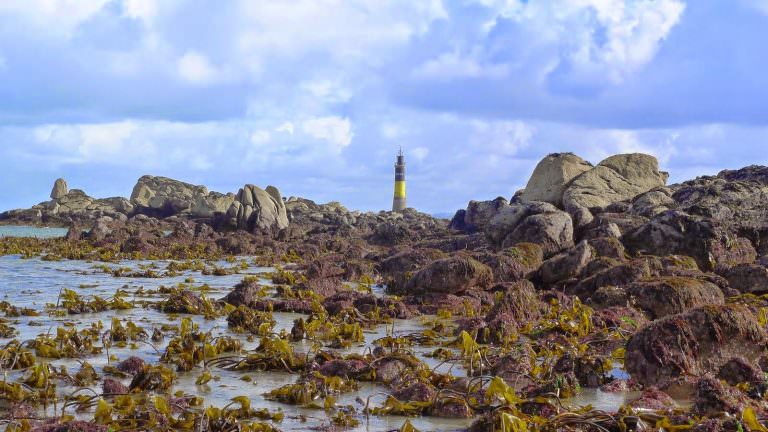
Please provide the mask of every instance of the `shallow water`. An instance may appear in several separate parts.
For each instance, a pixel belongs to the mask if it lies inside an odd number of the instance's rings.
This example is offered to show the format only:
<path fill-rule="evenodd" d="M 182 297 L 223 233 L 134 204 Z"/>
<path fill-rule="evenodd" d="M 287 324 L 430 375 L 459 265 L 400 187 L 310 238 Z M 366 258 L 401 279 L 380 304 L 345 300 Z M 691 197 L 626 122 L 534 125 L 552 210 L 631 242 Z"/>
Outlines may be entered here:
<path fill-rule="evenodd" d="M 22 226 L 16 226 L 9 225 L 5 226 L 0 226 L 0 238 L 7 237 L 29 237 L 45 239 L 46 238 L 53 238 L 64 237 L 69 229 L 65 228 L 42 227 Z"/>
<path fill-rule="evenodd" d="M 79 261 L 43 261 L 39 259 L 23 259 L 17 256 L 0 257 L 0 300 L 6 300 L 16 306 L 34 308 L 41 316 L 9 318 L 19 332 L 16 338 L 22 341 L 32 339 L 40 333 L 55 332 L 59 326 L 74 326 L 80 330 L 102 320 L 107 328 L 113 316 L 132 321 L 149 332 L 165 324 L 179 325 L 182 317 L 162 313 L 150 308 L 136 307 L 131 310 L 63 316 L 49 316 L 44 309 L 47 304 L 56 304 L 61 289 L 68 288 L 87 298 L 93 295 L 110 298 L 118 288 L 131 293 L 129 300 L 159 301 L 160 297 L 134 294 L 142 287 L 144 292 L 185 282 L 194 288 L 206 284 L 205 297 L 217 299 L 225 295 L 246 275 L 262 275 L 275 269 L 255 266 L 251 258 L 238 258 L 236 263 L 221 261 L 208 263 L 208 267 L 232 268 L 244 259 L 252 265 L 238 274 L 222 276 L 204 275 L 199 271 L 185 271 L 170 277 L 155 278 L 115 277 L 104 270 L 127 267 L 136 270 L 151 268 L 162 274 L 170 261 L 133 261 L 108 264 Z M 308 409 L 266 400 L 262 394 L 283 385 L 295 383 L 298 375 L 280 372 L 235 372 L 213 368 L 214 379 L 202 387 L 194 384 L 203 368 L 197 368 L 190 372 L 180 374 L 172 390 L 202 396 L 206 405 L 225 406 L 233 397 L 244 395 L 249 397 L 253 407 L 283 410 L 286 420 L 276 425 L 283 430 L 304 430 L 329 423 L 326 411 Z M 389 335 L 404 335 L 424 330 L 423 320 L 395 320 L 392 324 L 378 326 L 364 331 L 365 341 L 339 351 L 346 353 L 363 353 L 372 348 L 374 340 Z M 612 411 L 627 401 L 633 394 L 613 394 L 586 390 L 578 396 L 565 402 L 573 406 L 592 405 L 596 408 Z M 225 316 L 210 321 L 201 316 L 188 316 L 204 331 L 211 331 L 213 336 L 227 335 L 240 338 L 246 351 L 258 346 L 258 338 L 248 342 L 243 335 L 228 330 Z M 470 425 L 473 419 L 443 419 L 423 417 L 409 419 L 418 430 L 460 430 Z M 394 430 L 400 428 L 406 418 L 394 416 L 359 417 L 362 425 L 352 430 L 367 431 Z M 389 391 L 385 386 L 369 383 L 360 383 L 360 390 L 336 397 L 338 405 L 353 405 L 360 411 L 362 407 L 358 401 L 365 400 L 372 394 Z M 436 347 L 413 346 L 413 352 L 429 366 L 440 372 L 466 377 L 466 370 L 459 364 L 446 363 L 424 356 Z M 148 343 L 138 343 L 135 349 L 110 347 L 109 353 L 121 360 L 132 355 L 140 356 L 149 362 L 156 363 L 161 353 Z M 275 331 L 290 330 L 295 319 L 304 315 L 293 313 L 272 313 L 276 321 Z M 109 360 L 105 354 L 85 358 L 100 373 Z M 78 361 L 67 359 L 50 361 L 55 366 L 65 365 L 71 373 L 79 369 Z M 60 386 L 57 391 L 62 396 L 74 391 L 74 387 Z M 310 350 L 307 343 L 295 343 L 297 353 Z M 378 395 L 371 398 L 372 405 L 380 405 L 386 396 Z M 262 285 L 270 286 L 272 282 L 262 277 Z M 242 381 L 243 375 L 249 375 L 251 382 Z M 16 378 L 20 373 L 14 372 L 8 378 Z M 10 339 L 0 339 L 0 344 L 6 344 Z M 161 352 L 168 339 L 158 347 Z M 298 420 L 301 415 L 306 421 Z"/>

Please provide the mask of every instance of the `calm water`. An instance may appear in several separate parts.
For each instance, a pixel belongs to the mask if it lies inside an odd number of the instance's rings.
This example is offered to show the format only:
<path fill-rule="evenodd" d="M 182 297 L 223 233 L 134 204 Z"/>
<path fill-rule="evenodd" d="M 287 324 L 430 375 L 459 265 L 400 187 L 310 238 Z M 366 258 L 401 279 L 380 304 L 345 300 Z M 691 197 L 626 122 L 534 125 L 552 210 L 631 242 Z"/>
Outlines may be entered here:
<path fill-rule="evenodd" d="M 51 238 L 64 237 L 69 229 L 65 228 L 48 228 L 42 227 L 20 226 L 0 226 L 0 238 L 5 237 L 23 237 L 46 238 Z"/>

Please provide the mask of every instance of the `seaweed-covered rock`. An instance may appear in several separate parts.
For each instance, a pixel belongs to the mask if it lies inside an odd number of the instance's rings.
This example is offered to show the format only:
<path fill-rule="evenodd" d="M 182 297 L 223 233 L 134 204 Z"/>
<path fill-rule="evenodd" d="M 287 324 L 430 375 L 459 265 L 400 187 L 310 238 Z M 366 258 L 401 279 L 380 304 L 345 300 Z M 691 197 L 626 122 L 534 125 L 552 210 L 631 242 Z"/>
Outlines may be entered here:
<path fill-rule="evenodd" d="M 639 397 L 629 402 L 628 406 L 635 408 L 647 409 L 656 411 L 672 409 L 676 406 L 675 401 L 666 393 L 654 387 L 651 387 L 643 390 Z"/>
<path fill-rule="evenodd" d="M 248 306 L 256 303 L 260 298 L 260 292 L 261 288 L 256 278 L 245 278 L 235 286 L 233 290 L 220 300 L 234 306 L 242 306 L 240 305 Z"/>
<path fill-rule="evenodd" d="M 717 375 L 717 378 L 724 380 L 731 385 L 735 385 L 741 383 L 748 383 L 752 384 L 763 383 L 765 380 L 763 372 L 757 367 L 742 357 L 735 357 L 726 362 L 720 369 Z"/>
<path fill-rule="evenodd" d="M 740 413 L 743 409 L 744 403 L 734 390 L 723 385 L 721 381 L 710 375 L 708 375 L 701 378 L 696 382 L 694 400 L 693 412 L 703 416 L 708 416 L 724 412 L 734 414 Z"/>
<path fill-rule="evenodd" d="M 102 390 L 103 394 L 108 395 L 118 395 L 127 394 L 129 390 L 128 387 L 123 384 L 119 381 L 115 379 L 111 378 L 105 378 L 102 384 Z"/>
<path fill-rule="evenodd" d="M 721 305 L 700 307 L 681 314 L 667 316 L 651 323 L 636 333 L 626 345 L 625 366 L 628 372 L 639 382 L 645 385 L 656 385 L 685 374 L 696 376 L 700 376 L 710 372 L 716 372 L 729 360 L 738 355 L 751 360 L 756 359 L 763 353 L 768 337 L 749 308 L 741 305 Z"/>
<path fill-rule="evenodd" d="M 547 286 L 566 279 L 577 277 L 580 273 L 593 257 L 593 251 L 587 241 L 583 241 L 574 247 L 545 261 L 540 267 L 539 274 L 543 283 Z"/>
<path fill-rule="evenodd" d="M 695 307 L 711 304 L 721 304 L 725 301 L 722 291 L 717 285 L 703 280 L 687 277 L 662 277 L 654 279 L 640 281 L 629 284 L 627 291 L 636 301 L 636 306 L 648 312 L 652 320 L 669 315 L 684 312 Z"/>
<path fill-rule="evenodd" d="M 753 263 L 758 255 L 747 239 L 731 236 L 711 219 L 700 216 L 692 215 L 678 211 L 668 211 L 659 215 L 649 222 L 632 231 L 628 232 L 622 237 L 622 241 L 629 251 L 636 253 L 644 253 L 658 256 L 675 255 L 685 255 L 694 258 L 701 269 L 722 271 L 742 263 Z"/>
<path fill-rule="evenodd" d="M 145 363 L 143 359 L 139 357 L 135 356 L 131 356 L 117 364 L 116 368 L 120 371 L 129 374 L 134 375 L 142 371 L 144 367 Z"/>
<path fill-rule="evenodd" d="M 333 359 L 328 361 L 327 361 L 320 366 L 319 371 L 323 376 L 336 376 L 348 379 L 355 379 L 365 373 L 368 373 L 370 369 L 367 363 L 358 359 Z"/>
<path fill-rule="evenodd" d="M 727 279 L 730 286 L 742 293 L 749 293 L 762 294 L 768 292 L 768 268 L 760 264 L 742 264 L 733 267 L 724 273 L 724 277 Z"/>
<path fill-rule="evenodd" d="M 513 334 L 520 327 L 539 318 L 546 310 L 546 304 L 539 299 L 533 286 L 529 281 L 520 281 L 513 284 L 507 284 L 494 287 L 494 290 L 504 290 L 502 295 L 487 314 L 485 318 L 494 340 L 503 340 L 506 335 Z"/>
<path fill-rule="evenodd" d="M 406 285 L 405 290 L 410 293 L 440 292 L 457 294 L 475 288 L 485 289 L 493 282 L 493 275 L 490 268 L 470 257 L 463 255 L 456 255 L 451 257 L 435 261 L 413 275 Z"/>
<path fill-rule="evenodd" d="M 430 384 L 422 382 L 418 382 L 409 386 L 397 389 L 393 392 L 393 396 L 400 401 L 430 402 L 434 400 L 437 394 L 435 387 Z"/>

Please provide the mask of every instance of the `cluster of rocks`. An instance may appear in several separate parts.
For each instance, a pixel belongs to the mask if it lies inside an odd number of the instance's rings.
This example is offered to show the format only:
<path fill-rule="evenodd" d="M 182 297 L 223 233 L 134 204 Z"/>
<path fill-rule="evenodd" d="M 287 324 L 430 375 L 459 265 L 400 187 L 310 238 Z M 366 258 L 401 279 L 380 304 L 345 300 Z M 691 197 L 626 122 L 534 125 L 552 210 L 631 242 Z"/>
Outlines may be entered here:
<path fill-rule="evenodd" d="M 275 233 L 287 227 L 289 223 L 284 202 L 277 187 L 269 186 L 265 190 L 253 185 L 246 185 L 237 194 L 212 192 L 204 186 L 199 186 L 164 177 L 154 176 L 143 176 L 137 182 L 133 189 L 130 199 L 119 197 L 97 199 L 90 197 L 78 189 L 69 190 L 66 181 L 62 179 L 56 180 L 51 193 L 51 200 L 34 206 L 30 209 L 13 210 L 0 214 L 0 220 L 31 224 L 90 225 L 104 219 L 124 222 L 131 218 L 141 216 L 163 220 L 167 219 L 174 220 L 183 219 L 203 222 L 222 230 L 246 230 L 250 232 L 266 232 Z"/>
<path fill-rule="evenodd" d="M 667 173 L 659 171 L 656 159 L 646 154 L 614 155 L 594 166 L 571 153 L 551 154 L 538 164 L 525 189 L 508 199 L 501 197 L 487 201 L 471 201 L 466 209 L 458 211 L 449 226 L 471 239 L 469 255 L 490 267 L 496 283 L 526 279 L 542 292 L 556 292 L 579 298 L 594 308 L 601 321 L 622 316 L 650 324 L 635 333 L 626 346 L 626 368 L 640 385 L 667 387 L 684 378 L 716 375 L 733 362 L 745 362 L 755 369 L 767 345 L 765 322 L 758 320 L 759 310 L 747 305 L 726 304 L 726 298 L 741 294 L 768 294 L 768 167 L 752 166 L 667 186 Z M 544 260 L 514 251 L 522 246 L 536 245 Z M 476 280 L 466 278 L 465 292 L 484 289 Z M 434 263 L 421 267 L 410 280 L 419 280 Z M 493 316 L 472 324 L 476 329 L 492 325 Z M 516 269 L 513 279 L 508 269 Z"/>

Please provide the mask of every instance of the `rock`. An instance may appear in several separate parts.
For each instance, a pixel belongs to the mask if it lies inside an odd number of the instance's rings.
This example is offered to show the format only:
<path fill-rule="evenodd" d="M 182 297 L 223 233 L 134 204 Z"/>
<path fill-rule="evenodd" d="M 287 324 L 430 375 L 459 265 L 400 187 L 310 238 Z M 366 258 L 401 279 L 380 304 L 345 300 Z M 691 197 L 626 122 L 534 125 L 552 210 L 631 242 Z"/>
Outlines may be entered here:
<path fill-rule="evenodd" d="M 731 238 L 740 236 L 747 237 L 758 250 L 760 255 L 768 253 L 768 218 L 765 213 L 768 208 L 768 167 L 760 166 L 751 166 L 733 171 L 722 171 L 716 176 L 705 176 L 684 183 L 676 187 L 672 197 L 678 204 L 680 210 L 693 215 L 710 218 L 724 230 Z"/>
<path fill-rule="evenodd" d="M 651 323 L 633 335 L 626 346 L 625 367 L 634 379 L 644 385 L 658 385 L 683 375 L 701 376 L 709 372 L 716 372 L 729 360 L 738 355 L 748 360 L 756 360 L 763 353 L 768 337 L 754 315 L 748 307 L 734 304 L 700 307 L 681 314 L 667 316 Z"/>
<path fill-rule="evenodd" d="M 423 293 L 432 292 L 458 294 L 474 288 L 479 288 L 483 289 L 489 287 L 493 280 L 493 274 L 489 267 L 467 256 L 455 255 L 448 258 L 437 260 L 415 273 L 407 283 L 405 288 L 408 293 Z"/>
<path fill-rule="evenodd" d="M 249 184 L 240 189 L 236 197 L 231 203 L 225 214 L 224 224 L 230 228 L 243 229 L 255 233 L 275 233 L 288 227 L 289 223 L 286 208 L 279 191 L 274 186 L 269 186 L 264 190 L 252 184 Z"/>
<path fill-rule="evenodd" d="M 260 286 L 257 279 L 245 278 L 235 286 L 233 290 L 220 300 L 234 306 L 249 306 L 256 303 L 260 298 Z"/>
<path fill-rule="evenodd" d="M 743 358 L 744 357 L 734 357 L 723 365 L 720 369 L 717 375 L 717 378 L 724 380 L 731 385 L 735 385 L 741 383 L 747 383 L 752 384 L 763 383 L 765 380 L 763 372 L 757 367 Z"/>
<path fill-rule="evenodd" d="M 574 224 L 580 227 L 592 221 L 591 208 L 604 208 L 613 203 L 631 199 L 640 194 L 665 185 L 668 175 L 658 170 L 658 162 L 654 156 L 636 153 L 611 156 L 604 160 L 592 169 L 584 172 L 574 178 L 563 193 L 563 206 L 574 218 Z"/>
<path fill-rule="evenodd" d="M 664 187 L 660 187 L 639 195 L 633 199 L 629 211 L 630 213 L 649 218 L 652 218 L 666 211 L 676 209 L 677 203 L 672 197 L 673 192 L 670 188 Z"/>
<path fill-rule="evenodd" d="M 491 338 L 497 341 L 505 340 L 505 336 L 515 333 L 522 326 L 539 318 L 547 310 L 547 306 L 539 299 L 533 286 L 529 281 L 520 281 L 513 284 L 505 284 L 493 288 L 496 289 L 504 288 L 503 294 L 490 310 L 485 317 L 488 327 L 492 333 Z"/>
<path fill-rule="evenodd" d="M 646 409 L 656 411 L 672 409 L 676 407 L 676 404 L 672 397 L 665 393 L 654 387 L 650 387 L 650 388 L 643 390 L 639 397 L 629 402 L 628 407 L 635 408 Z"/>
<path fill-rule="evenodd" d="M 538 245 L 531 243 L 520 243 L 517 245 L 503 250 L 499 253 L 491 254 L 483 254 L 477 258 L 491 268 L 493 272 L 495 282 L 515 282 L 532 276 L 538 269 L 542 262 L 543 256 L 543 252 Z"/>
<path fill-rule="evenodd" d="M 573 248 L 547 260 L 540 267 L 539 272 L 542 282 L 547 286 L 569 278 L 577 277 L 584 268 L 593 258 L 593 251 L 587 241 L 582 241 Z"/>
<path fill-rule="evenodd" d="M 570 216 L 548 203 L 533 202 L 524 204 L 514 204 L 501 210 L 497 215 L 492 218 L 486 228 L 485 233 L 491 243 L 505 248 L 524 242 L 537 244 L 542 248 L 545 257 L 550 257 L 563 250 L 573 246 L 573 227 Z"/>
<path fill-rule="evenodd" d="M 538 201 L 547 202 L 556 206 L 562 208 L 562 202 L 563 192 L 573 178 L 593 168 L 591 164 L 572 153 L 555 153 L 548 155 L 537 164 L 520 198 L 522 202 Z"/>
<path fill-rule="evenodd" d="M 655 279 L 635 282 L 629 285 L 627 289 L 628 293 L 635 298 L 637 307 L 646 311 L 653 320 L 669 315 L 680 313 L 699 306 L 714 304 L 723 304 L 724 298 L 722 291 L 718 286 L 712 283 L 698 279 L 683 277 L 663 277 Z"/>
<path fill-rule="evenodd" d="M 730 286 L 742 293 L 746 293 L 763 294 L 768 292 L 768 267 L 758 264 L 740 264 L 729 269 L 723 276 L 727 279 Z"/>
<path fill-rule="evenodd" d="M 469 232 L 482 231 L 489 222 L 494 217 L 503 209 L 509 207 L 508 201 L 504 197 L 500 197 L 489 201 L 470 201 L 464 215 L 464 230 Z"/>
<path fill-rule="evenodd" d="M 203 186 L 198 186 L 165 177 L 144 175 L 140 178 L 133 189 L 130 199 L 139 212 L 153 216 L 166 217 L 190 210 L 193 202 L 208 195 L 208 189 Z"/>
<path fill-rule="evenodd" d="M 104 395 L 118 395 L 127 394 L 129 390 L 128 387 L 123 384 L 115 379 L 111 378 L 105 378 L 102 385 L 102 390 Z"/>
<path fill-rule="evenodd" d="M 119 371 L 133 375 L 134 375 L 142 371 L 145 363 L 144 360 L 139 357 L 135 356 L 131 356 L 126 359 L 120 362 L 116 367 Z"/>
<path fill-rule="evenodd" d="M 747 239 L 738 239 L 730 236 L 710 218 L 692 215 L 678 211 L 669 211 L 659 215 L 649 222 L 632 231 L 627 233 L 622 237 L 622 241 L 629 251 L 636 254 L 641 253 L 660 256 L 677 254 L 689 256 L 695 259 L 699 267 L 704 270 L 713 270 L 718 269 L 722 271 L 741 263 L 750 263 L 755 261 L 757 254 Z"/>
<path fill-rule="evenodd" d="M 435 398 L 437 394 L 435 387 L 429 384 L 421 382 L 418 382 L 409 386 L 395 390 L 392 395 L 400 401 L 405 402 L 411 401 L 420 402 L 432 402 Z"/>
<path fill-rule="evenodd" d="M 61 198 L 68 194 L 68 186 L 65 180 L 60 178 L 55 181 L 50 196 L 51 199 L 56 200 Z"/>
<path fill-rule="evenodd" d="M 717 379 L 710 375 L 703 377 L 696 382 L 694 401 L 694 405 L 692 411 L 699 415 L 706 416 L 710 416 L 724 412 L 734 414 L 740 413 L 743 408 L 743 404 L 733 390 L 727 388 Z"/>
<path fill-rule="evenodd" d="M 329 377 L 337 376 L 347 379 L 358 379 L 361 375 L 369 373 L 370 369 L 366 363 L 361 360 L 355 359 L 333 359 L 328 361 L 327 361 L 320 366 L 319 371 L 322 375 Z"/>

